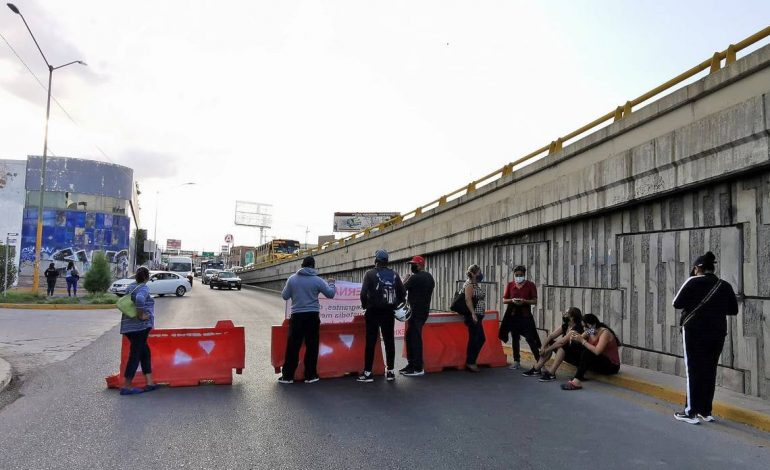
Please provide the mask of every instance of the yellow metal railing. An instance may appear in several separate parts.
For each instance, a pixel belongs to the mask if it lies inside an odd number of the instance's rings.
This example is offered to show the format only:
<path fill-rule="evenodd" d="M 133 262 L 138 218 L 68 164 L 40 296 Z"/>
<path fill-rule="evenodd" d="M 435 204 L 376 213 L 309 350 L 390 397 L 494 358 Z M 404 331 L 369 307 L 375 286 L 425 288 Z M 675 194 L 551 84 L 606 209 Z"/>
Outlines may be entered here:
<path fill-rule="evenodd" d="M 723 59 L 726 67 L 736 61 L 736 53 L 770 36 L 770 25 L 756 33 L 735 44 L 731 44 L 724 51 L 716 52 L 709 58 L 697 65 L 651 90 L 600 117 L 576 130 L 556 139 L 550 143 L 513 161 L 481 178 L 436 199 L 405 214 L 400 215 L 376 226 L 333 241 L 328 242 L 312 249 L 302 250 L 295 255 L 299 257 L 314 254 L 334 246 L 342 246 L 352 241 L 421 215 L 427 211 L 443 205 L 456 198 L 474 192 L 479 187 L 513 173 L 514 167 L 541 155 L 545 152 L 549 155 L 562 150 L 563 144 L 611 120 L 618 121 L 629 116 L 632 112 L 634 107 L 676 86 L 706 70 L 712 73 L 721 70 Z M 273 263 L 266 263 L 255 268 L 260 268 Z"/>

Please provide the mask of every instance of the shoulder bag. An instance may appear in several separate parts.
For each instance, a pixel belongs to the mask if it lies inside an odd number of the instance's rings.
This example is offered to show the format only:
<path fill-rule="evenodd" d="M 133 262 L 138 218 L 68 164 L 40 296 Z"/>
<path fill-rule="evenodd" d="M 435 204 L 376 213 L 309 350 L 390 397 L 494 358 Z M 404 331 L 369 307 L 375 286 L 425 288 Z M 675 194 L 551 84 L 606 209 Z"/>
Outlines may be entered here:
<path fill-rule="evenodd" d="M 137 318 L 138 312 L 136 305 L 132 298 L 132 294 L 138 287 L 138 286 L 122 297 L 116 302 L 116 307 L 120 310 L 122 314 L 127 316 L 131 318 Z"/>
<path fill-rule="evenodd" d="M 717 291 L 721 285 L 723 281 L 720 279 L 712 288 L 696 307 L 690 312 L 689 312 L 682 318 L 681 325 L 683 327 L 692 319 L 700 308 L 710 300 Z"/>
<path fill-rule="evenodd" d="M 471 312 L 469 311 L 466 303 L 465 292 L 464 286 L 454 295 L 450 309 L 450 310 L 458 314 L 465 316 L 470 316 Z M 472 298 L 472 303 L 475 308 L 478 299 Z"/>

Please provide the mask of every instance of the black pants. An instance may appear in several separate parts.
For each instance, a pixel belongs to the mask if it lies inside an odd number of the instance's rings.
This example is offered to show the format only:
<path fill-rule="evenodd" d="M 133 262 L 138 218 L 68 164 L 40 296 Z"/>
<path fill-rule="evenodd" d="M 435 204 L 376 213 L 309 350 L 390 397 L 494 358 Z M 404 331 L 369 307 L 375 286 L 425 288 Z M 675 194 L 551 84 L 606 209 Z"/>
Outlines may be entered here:
<path fill-rule="evenodd" d="M 613 375 L 617 373 L 620 367 L 618 364 L 614 364 L 607 356 L 601 354 L 597 355 L 590 351 L 585 347 L 581 347 L 580 360 L 577 367 L 577 371 L 574 377 L 579 380 L 585 380 L 585 373 L 589 370 L 596 373 L 604 375 Z"/>
<path fill-rule="evenodd" d="M 469 335 L 466 354 L 466 364 L 472 365 L 476 364 L 478 356 L 486 340 L 485 333 L 483 327 L 483 319 L 484 315 L 477 314 L 478 321 L 474 323 L 470 315 L 466 316 L 465 321 Z"/>
<path fill-rule="evenodd" d="M 294 379 L 294 375 L 299 362 L 299 354 L 303 341 L 306 347 L 304 359 L 305 379 L 311 379 L 317 377 L 317 366 L 319 346 L 320 319 L 319 312 L 303 312 L 292 314 L 290 320 L 286 351 L 284 364 L 282 368 L 282 376 L 287 379 Z"/>
<path fill-rule="evenodd" d="M 428 318 L 428 312 L 415 312 L 413 309 L 412 316 L 407 322 L 407 326 L 405 334 L 405 338 L 408 366 L 416 370 L 423 370 L 424 365 L 423 360 L 423 352 L 422 329 Z"/>
<path fill-rule="evenodd" d="M 715 390 L 718 361 L 724 345 L 724 336 L 713 337 L 698 335 L 692 332 L 683 331 L 683 338 L 687 379 L 687 400 L 685 411 L 689 415 L 698 414 L 705 416 L 712 415 L 712 404 Z"/>
<path fill-rule="evenodd" d="M 381 332 L 383 342 L 385 346 L 386 361 L 387 369 L 390 370 L 394 369 L 395 351 L 394 324 L 395 320 L 392 311 L 382 310 L 368 309 L 365 314 L 366 341 L 365 346 L 365 361 L 364 370 L 371 373 L 374 360 L 375 347 L 377 342 L 378 332 Z"/>
<path fill-rule="evenodd" d="M 511 319 L 511 332 L 513 356 L 515 362 L 520 362 L 521 355 L 520 352 L 520 336 L 524 337 L 532 352 L 536 361 L 540 360 L 540 350 L 542 346 L 534 320 L 533 316 L 514 315 Z"/>
<path fill-rule="evenodd" d="M 54 290 L 56 285 L 56 278 L 48 278 L 47 281 L 47 295 L 51 296 L 54 294 Z"/>
<path fill-rule="evenodd" d="M 141 330 L 143 331 L 124 333 L 130 343 L 130 351 L 124 374 L 125 378 L 131 380 L 134 378 L 138 365 L 141 364 L 143 374 L 148 374 L 152 373 L 151 362 L 151 352 L 147 342 L 150 329 Z"/>

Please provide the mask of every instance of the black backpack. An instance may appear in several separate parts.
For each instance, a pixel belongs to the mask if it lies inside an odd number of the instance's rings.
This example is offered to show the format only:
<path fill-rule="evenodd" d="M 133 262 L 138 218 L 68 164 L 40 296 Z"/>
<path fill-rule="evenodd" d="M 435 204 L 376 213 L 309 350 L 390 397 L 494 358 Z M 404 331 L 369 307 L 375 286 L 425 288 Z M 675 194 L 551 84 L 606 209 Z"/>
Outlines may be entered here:
<path fill-rule="evenodd" d="M 396 289 L 396 272 L 390 269 L 386 268 L 376 270 L 377 283 L 375 287 L 375 292 L 372 301 L 374 307 L 394 309 L 398 304 Z"/>

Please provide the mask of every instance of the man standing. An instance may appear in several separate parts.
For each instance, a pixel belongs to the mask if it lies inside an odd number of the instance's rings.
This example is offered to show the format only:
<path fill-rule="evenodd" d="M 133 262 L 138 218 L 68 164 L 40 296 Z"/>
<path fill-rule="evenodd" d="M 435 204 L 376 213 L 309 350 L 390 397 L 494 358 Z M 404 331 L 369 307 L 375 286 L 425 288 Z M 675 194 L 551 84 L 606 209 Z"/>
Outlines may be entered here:
<path fill-rule="evenodd" d="M 306 350 L 304 359 L 305 375 L 305 383 L 313 383 L 319 380 L 316 369 L 319 349 L 320 312 L 319 292 L 328 298 L 334 298 L 336 291 L 333 279 L 328 279 L 328 284 L 318 277 L 315 267 L 315 259 L 311 256 L 307 256 L 303 261 L 300 269 L 288 279 L 282 293 L 282 299 L 292 301 L 291 314 L 285 358 L 279 383 L 290 384 L 294 382 L 294 376 L 298 363 L 300 349 L 304 340 Z"/>
<path fill-rule="evenodd" d="M 510 325 L 514 363 L 509 368 L 514 369 L 520 369 L 520 336 L 524 336 L 534 356 L 535 361 L 539 361 L 541 344 L 531 310 L 532 306 L 537 304 L 537 289 L 534 283 L 525 278 L 526 270 L 524 266 L 519 265 L 514 270 L 514 281 L 508 283 L 503 296 L 503 303 L 512 305 Z"/>
<path fill-rule="evenodd" d="M 387 369 L 385 374 L 388 381 L 395 381 L 394 364 L 395 358 L 394 321 L 394 308 L 405 300 L 406 294 L 404 286 L 398 274 L 387 266 L 388 262 L 388 254 L 386 250 L 380 249 L 375 252 L 375 268 L 367 271 L 363 280 L 360 297 L 362 306 L 365 311 L 366 340 L 365 345 L 365 363 L 364 370 L 357 380 L 361 382 L 369 383 L 374 381 L 372 370 L 374 355 L 374 351 L 377 341 L 378 331 L 381 332 L 382 338 L 385 348 Z"/>
<path fill-rule="evenodd" d="M 412 274 L 406 278 L 404 284 L 411 311 L 411 316 L 407 322 L 405 337 L 408 365 L 399 372 L 406 376 L 424 376 L 423 357 L 422 329 L 428 318 L 432 294 L 435 284 L 432 275 L 425 270 L 425 259 L 420 256 L 414 256 L 409 263 Z"/>

